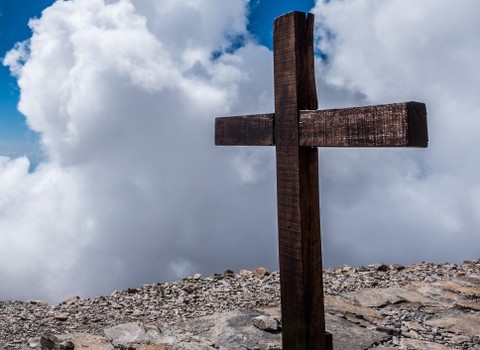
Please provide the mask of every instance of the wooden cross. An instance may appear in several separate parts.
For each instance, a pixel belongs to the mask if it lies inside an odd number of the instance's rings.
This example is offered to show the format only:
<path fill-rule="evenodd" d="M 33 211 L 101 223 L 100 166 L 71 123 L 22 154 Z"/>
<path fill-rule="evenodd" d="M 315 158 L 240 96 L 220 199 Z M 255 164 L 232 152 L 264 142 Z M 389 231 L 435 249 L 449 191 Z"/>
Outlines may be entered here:
<path fill-rule="evenodd" d="M 215 145 L 276 145 L 277 194 L 283 350 L 332 350 L 332 338 L 325 330 L 320 224 L 318 165 L 318 147 L 427 147 L 428 142 L 426 116 L 426 108 L 423 103 L 413 102 L 329 110 L 317 110 L 317 101 L 314 70 L 313 33 L 314 15 L 297 12 L 292 12 L 277 18 L 274 23 L 274 73 L 275 113 L 244 116 L 215 118 Z"/>

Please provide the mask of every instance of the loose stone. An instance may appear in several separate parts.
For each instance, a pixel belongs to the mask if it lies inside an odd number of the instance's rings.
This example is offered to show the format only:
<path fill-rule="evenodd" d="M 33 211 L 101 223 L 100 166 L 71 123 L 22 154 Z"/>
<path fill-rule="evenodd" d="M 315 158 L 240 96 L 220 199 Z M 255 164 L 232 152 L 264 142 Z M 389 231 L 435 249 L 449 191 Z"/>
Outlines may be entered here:
<path fill-rule="evenodd" d="M 80 350 L 82 344 L 89 344 L 90 349 L 114 350 L 114 341 L 123 346 L 131 346 L 138 350 L 154 345 L 161 349 L 177 350 L 194 349 L 213 349 L 226 340 L 254 334 L 264 339 L 263 343 L 251 342 L 248 348 L 264 350 L 270 344 L 272 349 L 280 348 L 280 328 L 269 332 L 268 321 L 274 328 L 272 319 L 264 318 L 265 330 L 256 326 L 252 318 L 260 316 L 280 315 L 279 273 L 259 268 L 254 270 L 241 270 L 239 274 L 230 271 L 204 278 L 198 274 L 180 281 L 146 284 L 140 287 L 114 292 L 110 295 L 89 299 L 72 297 L 55 306 L 41 301 L 0 301 L 0 350 L 27 350 L 50 346 L 69 346 L 69 340 Z M 407 266 L 390 265 L 387 270 L 382 264 L 353 268 L 346 265 L 336 269 L 324 270 L 324 286 L 327 327 L 333 327 L 334 343 L 348 350 L 361 349 L 431 349 L 436 350 L 451 349 L 480 350 L 480 262 L 471 260 L 461 265 L 424 263 Z M 137 339 L 118 342 L 121 336 L 106 337 L 105 330 L 129 325 L 142 335 Z M 228 326 L 225 315 L 231 315 L 233 320 L 244 320 L 236 328 Z M 356 339 L 343 332 L 346 328 L 356 332 Z M 361 345 L 353 345 L 355 339 L 358 344 L 362 335 Z M 214 335 L 223 334 L 223 338 Z"/>

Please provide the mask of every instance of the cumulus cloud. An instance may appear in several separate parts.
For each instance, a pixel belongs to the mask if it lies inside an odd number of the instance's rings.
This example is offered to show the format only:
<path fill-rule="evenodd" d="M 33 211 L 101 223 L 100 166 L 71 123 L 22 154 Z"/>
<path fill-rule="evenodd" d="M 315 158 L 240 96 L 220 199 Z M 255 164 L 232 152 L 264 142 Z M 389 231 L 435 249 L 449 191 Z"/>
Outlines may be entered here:
<path fill-rule="evenodd" d="M 390 0 L 380 4 L 369 1 L 318 2 L 313 12 L 317 15 L 317 46 L 325 55 L 324 60 L 316 62 L 326 95 L 342 96 L 342 91 L 347 100 L 331 99 L 335 105 L 370 104 L 415 100 L 427 103 L 430 143 L 428 150 L 344 150 L 324 151 L 322 175 L 325 232 L 327 244 L 326 260 L 338 264 L 343 262 L 355 264 L 382 260 L 388 262 L 396 261 L 409 262 L 421 260 L 456 261 L 479 256 L 480 236 L 478 221 L 478 176 L 480 169 L 476 154 L 478 147 L 477 131 L 480 127 L 480 111 L 475 91 L 480 82 L 480 71 L 477 63 L 480 56 L 480 47 L 476 38 L 480 30 L 480 26 L 474 15 L 480 8 L 476 1 L 468 1 L 461 8 L 450 1 L 429 1 L 421 2 Z"/>
<path fill-rule="evenodd" d="M 247 29 L 246 0 L 140 1 L 71 0 L 58 1 L 31 22 L 32 38 L 11 50 L 3 60 L 17 78 L 21 91 L 19 107 L 31 129 L 39 133 L 46 159 L 32 172 L 27 158 L 0 158 L 0 299 L 42 298 L 54 302 L 73 294 L 90 296 L 136 285 L 179 278 L 198 272 L 209 274 L 228 268 L 277 267 L 274 148 L 225 148 L 213 146 L 213 123 L 215 115 L 272 112 L 272 52 L 252 41 Z M 325 265 L 442 260 L 456 261 L 478 256 L 480 216 L 480 185 L 475 154 L 480 117 L 474 92 L 479 83 L 479 48 L 476 38 L 480 28 L 474 16 L 480 6 L 473 0 L 460 7 L 453 2 L 391 0 L 380 3 L 372 1 L 318 2 L 313 11 L 317 15 L 316 44 L 322 55 L 317 58 L 317 79 L 321 108 L 415 100 L 428 103 L 431 146 L 426 150 L 397 149 L 373 150 L 321 150 L 322 217 Z"/>
<path fill-rule="evenodd" d="M 2 159 L 2 175 L 0 223 L 2 236 L 0 273 L 4 282 L 1 298 L 43 297 L 52 300 L 71 294 L 93 295 L 137 284 L 184 277 L 195 272 L 213 273 L 234 266 L 276 265 L 273 167 L 271 152 L 239 150 L 233 153 L 214 146 L 213 122 L 216 115 L 271 109 L 271 52 L 248 41 L 245 1 L 218 1 L 166 2 L 141 1 L 137 2 L 89 0 L 58 2 L 44 11 L 40 19 L 31 21 L 32 38 L 9 52 L 4 61 L 17 77 L 21 91 L 20 110 L 27 118 L 28 125 L 39 134 L 48 159 L 30 174 L 28 159 Z M 255 162 L 250 171 L 260 170 L 253 179 L 236 171 L 238 164 L 248 162 L 249 157 Z M 238 38 L 244 38 L 242 48 L 231 48 Z"/>

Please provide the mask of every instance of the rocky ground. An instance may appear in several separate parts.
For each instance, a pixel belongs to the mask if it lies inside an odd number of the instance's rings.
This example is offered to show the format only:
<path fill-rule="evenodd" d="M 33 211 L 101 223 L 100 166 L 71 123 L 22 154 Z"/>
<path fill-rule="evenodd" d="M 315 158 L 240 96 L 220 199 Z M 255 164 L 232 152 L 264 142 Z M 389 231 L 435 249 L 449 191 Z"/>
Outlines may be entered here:
<path fill-rule="evenodd" d="M 281 349 L 281 325 L 279 305 L 279 274 L 260 268 L 253 271 L 243 270 L 236 274 L 231 271 L 205 278 L 196 275 L 177 282 L 151 284 L 92 299 L 69 298 L 59 305 L 51 305 L 38 300 L 0 302 L 0 350 L 21 349 L 142 349 L 146 350 L 179 349 Z M 325 271 L 324 275 L 327 328 L 333 335 L 335 350 L 388 349 L 425 349 L 429 350 L 460 349 L 480 350 L 480 261 L 468 261 L 461 265 L 421 263 L 405 267 L 400 265 L 373 265 L 356 268 L 346 266 Z M 256 316 L 261 316 L 260 320 L 252 321 Z"/>

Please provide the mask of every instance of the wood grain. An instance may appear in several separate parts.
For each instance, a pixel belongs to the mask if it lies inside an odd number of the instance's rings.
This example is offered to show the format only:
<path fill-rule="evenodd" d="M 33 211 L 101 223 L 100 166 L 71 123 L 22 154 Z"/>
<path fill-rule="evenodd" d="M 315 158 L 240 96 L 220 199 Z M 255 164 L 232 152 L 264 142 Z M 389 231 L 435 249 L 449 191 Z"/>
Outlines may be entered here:
<path fill-rule="evenodd" d="M 318 147 L 427 147 L 428 143 L 426 106 L 421 102 L 409 102 L 384 105 L 323 110 L 317 110 L 313 48 L 313 15 L 295 12 L 276 18 L 274 25 L 274 67 L 275 113 L 230 117 L 220 117 L 215 119 L 215 145 L 276 145 L 277 197 L 278 218 L 283 350 L 333 350 L 331 335 L 325 332 L 320 222 L 318 167 Z"/>
<path fill-rule="evenodd" d="M 254 145 L 261 146 L 269 146 L 274 145 L 274 113 L 269 114 L 260 114 L 248 116 L 222 117 L 215 118 L 215 145 L 229 145 L 250 146 Z"/>
<path fill-rule="evenodd" d="M 427 116 L 425 104 L 417 102 L 406 102 L 383 105 L 358 107 L 324 110 L 300 110 L 299 125 L 299 145 L 307 147 L 428 147 Z M 256 115 L 216 118 L 215 127 L 215 145 L 259 145 L 270 146 L 275 144 L 274 129 L 274 122 L 275 114 L 260 114 Z"/>
<path fill-rule="evenodd" d="M 275 97 L 274 138 L 276 146 L 277 168 L 277 195 L 282 321 L 282 340 L 284 349 L 295 350 L 326 350 L 321 249 L 318 173 L 318 148 L 300 147 L 299 126 L 299 109 L 317 109 L 313 59 L 313 15 L 295 12 L 277 18 L 274 27 L 274 79 Z"/>
<path fill-rule="evenodd" d="M 426 122 L 426 109 L 424 103 L 412 102 L 383 105 L 314 111 L 302 111 L 300 119 L 300 145 L 308 147 L 427 147 L 428 141 Z"/>

